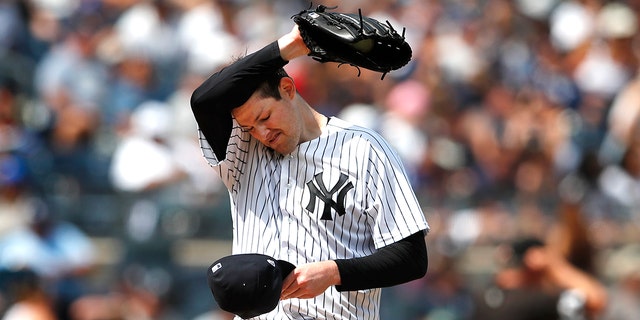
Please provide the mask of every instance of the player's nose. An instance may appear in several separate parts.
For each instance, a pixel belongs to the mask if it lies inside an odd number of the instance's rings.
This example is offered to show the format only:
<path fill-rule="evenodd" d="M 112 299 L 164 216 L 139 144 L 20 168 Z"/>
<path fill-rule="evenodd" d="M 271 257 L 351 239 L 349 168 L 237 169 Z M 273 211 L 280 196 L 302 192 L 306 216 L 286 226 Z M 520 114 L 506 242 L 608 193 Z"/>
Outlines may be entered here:
<path fill-rule="evenodd" d="M 269 129 L 262 125 L 254 127 L 254 135 L 258 140 L 263 142 L 264 143 L 268 142 L 270 131 Z"/>

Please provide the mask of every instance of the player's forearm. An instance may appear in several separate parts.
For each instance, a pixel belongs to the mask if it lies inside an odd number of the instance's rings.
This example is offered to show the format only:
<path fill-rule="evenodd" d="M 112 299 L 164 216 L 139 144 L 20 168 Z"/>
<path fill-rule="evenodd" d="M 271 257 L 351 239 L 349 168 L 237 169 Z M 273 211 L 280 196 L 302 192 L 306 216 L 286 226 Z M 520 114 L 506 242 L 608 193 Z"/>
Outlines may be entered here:
<path fill-rule="evenodd" d="M 349 259 L 341 259 L 335 260 L 340 274 L 341 284 L 335 287 L 340 291 L 348 291 L 393 286 L 423 277 L 427 271 L 428 263 L 427 249 L 424 239 L 423 232 L 421 231 L 400 241 L 380 249 L 375 253 L 365 257 Z"/>
<path fill-rule="evenodd" d="M 228 66 L 215 73 L 194 90 L 191 99 L 192 108 L 198 109 L 211 107 L 213 105 L 217 105 L 221 108 L 229 111 L 245 102 L 257 87 L 261 83 L 270 75 L 294 58 L 308 54 L 310 50 L 306 47 L 296 25 L 292 31 L 282 36 L 277 40 L 267 45 L 259 50 L 239 59 Z"/>
<path fill-rule="evenodd" d="M 278 44 L 275 41 L 261 49 L 235 61 L 230 65 L 215 73 L 194 90 L 191 99 L 191 105 L 195 113 L 214 108 L 229 111 L 243 104 L 251 95 L 259 85 L 280 68 L 288 63 L 281 57 Z"/>
<path fill-rule="evenodd" d="M 547 273 L 553 281 L 564 288 L 575 289 L 585 295 L 587 308 L 591 314 L 595 314 L 600 312 L 606 307 L 607 301 L 607 295 L 606 288 L 594 277 L 576 268 L 560 257 L 551 257 L 552 261 L 547 269 Z M 557 255 L 557 253 L 549 253 L 549 256 L 553 255 Z"/>

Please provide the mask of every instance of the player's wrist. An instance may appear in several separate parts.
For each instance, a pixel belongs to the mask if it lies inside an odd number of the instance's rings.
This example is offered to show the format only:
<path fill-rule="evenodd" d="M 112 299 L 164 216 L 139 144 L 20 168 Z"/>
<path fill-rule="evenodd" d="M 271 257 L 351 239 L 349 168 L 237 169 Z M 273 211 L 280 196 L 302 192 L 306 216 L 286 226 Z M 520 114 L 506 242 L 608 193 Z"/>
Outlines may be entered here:
<path fill-rule="evenodd" d="M 328 260 L 327 263 L 329 264 L 331 272 L 330 273 L 332 278 L 331 279 L 331 283 L 334 285 L 338 285 L 338 286 L 342 284 L 340 272 L 337 264 L 336 261 L 332 260 Z"/>
<path fill-rule="evenodd" d="M 298 57 L 306 55 L 310 52 L 303 40 L 296 25 L 291 32 L 280 37 L 277 42 L 280 50 L 280 54 L 283 60 L 290 61 Z"/>

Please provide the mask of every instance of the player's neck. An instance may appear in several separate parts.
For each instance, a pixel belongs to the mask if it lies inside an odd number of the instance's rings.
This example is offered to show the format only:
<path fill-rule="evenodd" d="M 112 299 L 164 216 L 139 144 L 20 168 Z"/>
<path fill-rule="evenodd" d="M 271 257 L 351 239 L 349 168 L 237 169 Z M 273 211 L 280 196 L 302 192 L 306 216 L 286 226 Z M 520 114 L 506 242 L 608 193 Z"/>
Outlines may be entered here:
<path fill-rule="evenodd" d="M 303 124 L 303 130 L 301 138 L 301 143 L 312 140 L 320 136 L 325 126 L 327 125 L 328 119 L 326 116 L 318 112 L 306 103 L 302 98 L 298 97 L 300 101 L 300 107 L 302 108 Z"/>

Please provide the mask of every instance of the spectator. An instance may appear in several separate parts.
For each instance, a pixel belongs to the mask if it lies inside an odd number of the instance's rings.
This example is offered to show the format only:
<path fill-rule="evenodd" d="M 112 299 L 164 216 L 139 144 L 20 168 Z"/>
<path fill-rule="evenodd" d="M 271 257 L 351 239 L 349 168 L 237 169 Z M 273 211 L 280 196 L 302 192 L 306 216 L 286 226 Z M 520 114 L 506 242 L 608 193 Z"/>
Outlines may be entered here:
<path fill-rule="evenodd" d="M 40 198 L 33 198 L 30 202 L 30 219 L 27 227 L 14 230 L 0 239 L 0 268 L 11 269 L 18 269 L 25 268 L 33 271 L 38 278 L 42 279 L 46 289 L 56 307 L 56 315 L 61 319 L 66 319 L 68 305 L 84 291 L 84 278 L 94 265 L 94 247 L 90 239 L 76 226 L 61 219 L 53 207 Z"/>
<path fill-rule="evenodd" d="M 36 320 L 59 320 L 55 313 L 54 307 L 50 298 L 44 289 L 41 277 L 28 268 L 14 271 L 2 271 L 2 277 L 9 278 L 0 292 L 6 292 L 9 301 L 9 305 L 1 320 L 21 320 L 25 319 Z"/>
<path fill-rule="evenodd" d="M 127 192 L 142 192 L 157 189 L 171 184 L 183 178 L 186 170 L 175 161 L 175 156 L 168 140 L 171 119 L 169 107 L 164 103 L 148 101 L 141 104 L 131 116 L 129 128 L 123 132 L 123 137 L 117 144 L 110 170 L 111 177 L 113 184 L 117 190 Z M 153 160 L 149 162 L 148 157 L 149 155 Z"/>
<path fill-rule="evenodd" d="M 472 319 L 579 319 L 592 319 L 605 309 L 607 302 L 607 294 L 605 286 L 594 277 L 572 266 L 563 257 L 536 238 L 528 238 L 514 242 L 510 247 L 504 247 L 504 263 L 489 286 L 477 292 L 475 298 L 475 306 Z"/>

